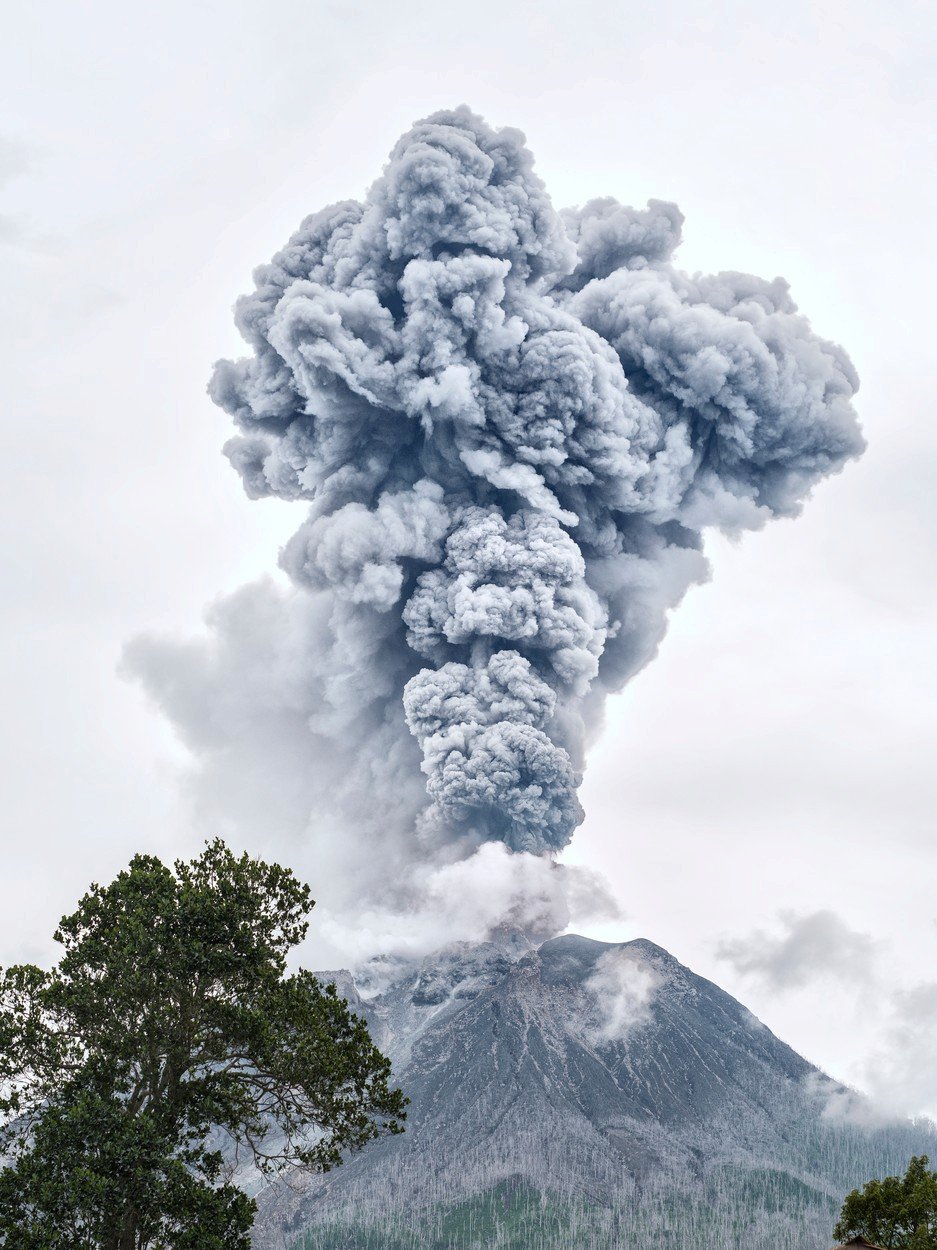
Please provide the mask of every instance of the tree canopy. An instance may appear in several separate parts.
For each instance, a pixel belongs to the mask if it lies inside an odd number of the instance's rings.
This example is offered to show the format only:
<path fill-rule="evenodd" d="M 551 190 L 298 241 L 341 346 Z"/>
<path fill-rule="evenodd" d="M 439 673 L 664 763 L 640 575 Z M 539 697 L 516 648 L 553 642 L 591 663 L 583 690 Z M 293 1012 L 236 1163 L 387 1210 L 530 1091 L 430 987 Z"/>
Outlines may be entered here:
<path fill-rule="evenodd" d="M 847 1195 L 833 1235 L 842 1240 L 858 1236 L 887 1250 L 937 1250 L 937 1172 L 928 1170 L 928 1155 L 912 1157 L 905 1177 L 891 1176 L 872 1181 Z"/>
<path fill-rule="evenodd" d="M 264 1175 L 298 1167 L 324 1171 L 380 1135 L 402 1131 L 406 1099 L 390 1085 L 390 1066 L 333 985 L 323 986 L 307 971 L 287 972 L 287 955 L 306 935 L 311 892 L 287 869 L 233 853 L 217 839 L 196 859 L 168 867 L 155 857 L 138 854 L 110 885 L 93 885 L 54 935 L 65 951 L 53 971 L 22 964 L 0 973 L 0 1150 L 7 1162 L 0 1174 L 0 1247 L 18 1250 L 247 1250 L 256 1206 L 236 1183 L 239 1168 L 257 1167 Z"/>

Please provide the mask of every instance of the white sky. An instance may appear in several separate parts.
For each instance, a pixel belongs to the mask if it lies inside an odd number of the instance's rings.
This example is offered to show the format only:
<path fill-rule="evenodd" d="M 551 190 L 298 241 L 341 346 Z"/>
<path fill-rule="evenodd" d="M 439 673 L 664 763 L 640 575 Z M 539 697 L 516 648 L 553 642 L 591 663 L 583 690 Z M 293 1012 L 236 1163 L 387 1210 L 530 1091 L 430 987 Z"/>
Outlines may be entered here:
<path fill-rule="evenodd" d="M 211 362 L 240 349 L 229 310 L 255 265 L 271 256 L 309 210 L 365 191 L 398 136 L 420 115 L 465 101 L 494 124 L 522 127 L 557 206 L 607 194 L 640 205 L 650 196 L 677 200 L 686 215 L 683 267 L 784 275 L 817 329 L 848 347 L 864 381 L 858 405 L 871 446 L 864 460 L 821 488 L 799 521 L 778 523 L 734 546 L 712 542 L 713 582 L 690 592 L 656 661 L 614 702 L 582 792 L 588 815 L 566 858 L 604 871 L 627 915 L 595 936 L 652 938 L 735 994 L 811 1060 L 910 1109 L 937 1112 L 937 1073 L 929 1042 L 937 1023 L 937 843 L 935 839 L 937 436 L 934 420 L 935 41 L 937 22 L 931 4 L 570 3 L 267 3 L 52 3 L 11 10 L 0 55 L 5 108 L 0 123 L 0 347 L 3 385 L 2 782 L 0 961 L 50 957 L 49 933 L 91 880 L 108 878 L 137 850 L 189 855 L 209 831 L 194 828 L 177 793 L 181 747 L 116 669 L 123 642 L 142 628 L 194 632 L 208 601 L 272 566 L 298 515 L 279 501 L 250 504 L 218 451 L 229 427 L 204 394 Z M 837 951 L 835 923 L 818 949 L 798 946 L 798 918 L 822 910 L 875 939 L 875 967 Z M 760 978 L 717 958 L 718 942 L 760 929 L 788 938 Z M 784 959 L 800 961 L 788 986 L 777 971 Z"/>

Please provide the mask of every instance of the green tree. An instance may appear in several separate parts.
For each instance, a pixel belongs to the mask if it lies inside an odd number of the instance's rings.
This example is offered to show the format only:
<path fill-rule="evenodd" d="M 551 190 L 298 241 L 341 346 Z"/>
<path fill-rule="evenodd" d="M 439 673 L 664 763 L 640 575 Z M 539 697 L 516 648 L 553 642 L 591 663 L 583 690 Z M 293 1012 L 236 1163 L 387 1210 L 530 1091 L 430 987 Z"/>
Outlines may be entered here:
<path fill-rule="evenodd" d="M 937 1172 L 928 1170 L 928 1155 L 912 1158 L 904 1177 L 892 1176 L 870 1182 L 847 1195 L 833 1236 L 844 1240 L 858 1235 L 886 1250 L 937 1250 Z"/>
<path fill-rule="evenodd" d="M 287 954 L 306 936 L 310 891 L 284 867 L 234 855 L 217 839 L 197 859 L 167 867 L 158 858 L 137 855 L 109 886 L 93 885 L 54 935 L 65 951 L 51 973 L 28 964 L 0 973 L 0 1148 L 7 1160 L 0 1174 L 0 1246 L 12 1250 L 247 1250 L 256 1206 L 233 1181 L 238 1166 L 254 1164 L 265 1174 L 292 1168 L 326 1170 L 380 1135 L 401 1132 L 406 1099 L 390 1085 L 390 1065 L 332 985 L 323 986 L 308 972 L 287 973 Z"/>

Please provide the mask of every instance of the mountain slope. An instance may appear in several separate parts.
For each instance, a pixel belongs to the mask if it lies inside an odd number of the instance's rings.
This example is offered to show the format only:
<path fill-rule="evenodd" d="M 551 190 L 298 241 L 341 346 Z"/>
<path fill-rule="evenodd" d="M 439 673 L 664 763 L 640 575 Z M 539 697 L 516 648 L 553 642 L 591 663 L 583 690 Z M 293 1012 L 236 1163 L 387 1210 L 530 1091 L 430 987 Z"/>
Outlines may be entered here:
<path fill-rule="evenodd" d="M 452 950 L 399 973 L 381 993 L 364 1000 L 345 973 L 338 982 L 355 1010 L 365 1016 L 412 1102 L 406 1135 L 377 1144 L 330 1175 L 273 1188 L 263 1195 L 257 1247 L 322 1250 L 506 1247 L 562 1247 L 735 1246 L 796 1250 L 825 1245 L 837 1202 L 847 1188 L 936 1144 L 928 1131 L 899 1126 L 871 1131 L 830 1120 L 824 1110 L 836 1086 L 776 1037 L 735 1000 L 648 941 L 607 944 L 569 935 L 532 948 L 516 933 L 500 941 Z"/>

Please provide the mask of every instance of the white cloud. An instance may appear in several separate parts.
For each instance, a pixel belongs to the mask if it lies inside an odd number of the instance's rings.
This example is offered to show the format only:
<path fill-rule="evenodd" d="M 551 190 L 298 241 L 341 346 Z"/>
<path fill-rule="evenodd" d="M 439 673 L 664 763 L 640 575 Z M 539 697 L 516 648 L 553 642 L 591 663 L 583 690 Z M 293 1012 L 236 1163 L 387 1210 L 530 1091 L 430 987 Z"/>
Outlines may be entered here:
<path fill-rule="evenodd" d="M 595 999 L 595 1014 L 589 1030 L 596 1043 L 624 1042 L 641 1026 L 649 1020 L 654 997 L 660 984 L 660 974 L 637 954 L 625 948 L 609 950 L 597 960 L 594 971 L 585 983 L 585 988 Z"/>
<path fill-rule="evenodd" d="M 929 982 L 873 1000 L 870 1004 L 870 1015 L 884 1015 L 885 1024 L 880 1043 L 864 1064 L 864 1083 L 874 1101 L 905 1115 L 913 1115 L 925 1108 L 937 1119 L 937 982 Z"/>
<path fill-rule="evenodd" d="M 937 982 L 926 981 L 908 986 L 899 983 L 900 968 L 886 954 L 886 944 L 852 928 L 833 912 L 824 910 L 804 915 L 780 913 L 780 931 L 770 934 L 760 929 L 743 938 L 722 939 L 717 948 L 718 956 L 742 976 L 768 993 L 803 991 L 816 994 L 847 1040 L 843 1053 L 851 1053 L 850 1080 L 864 1092 L 859 1096 L 850 1088 L 830 1089 L 828 1085 L 817 1086 L 825 1100 L 824 1115 L 835 1120 L 867 1126 L 924 1112 L 937 1117 L 937 1066 L 934 1039 L 937 1034 Z M 842 999 L 830 995 L 831 983 L 847 993 L 848 1015 L 842 1012 Z"/>
<path fill-rule="evenodd" d="M 786 910 L 779 913 L 780 931 L 772 934 L 758 929 L 745 937 L 721 939 L 717 947 L 718 957 L 732 965 L 737 972 L 760 979 L 773 988 L 783 990 L 800 987 L 817 978 L 832 977 L 866 984 L 872 975 L 877 943 L 867 934 L 853 929 L 832 911 L 824 909 L 801 915 Z"/>
<path fill-rule="evenodd" d="M 618 909 L 602 879 L 592 871 L 558 865 L 543 856 L 510 852 L 502 843 L 483 843 L 470 857 L 446 864 L 415 863 L 405 883 L 396 881 L 380 901 L 354 905 L 339 913 L 325 911 L 317 917 L 317 930 L 321 936 L 354 966 L 376 956 L 418 958 L 457 941 L 484 941 L 499 927 L 519 928 L 535 941 L 542 941 L 587 916 L 618 917 Z"/>

